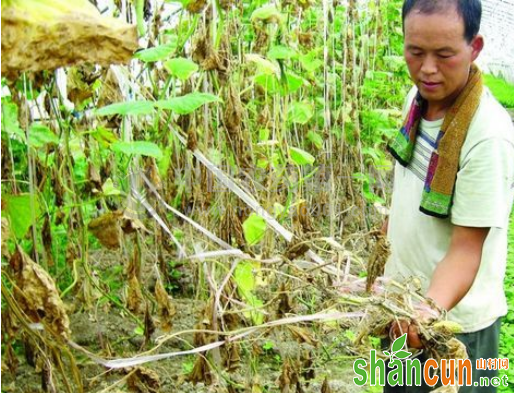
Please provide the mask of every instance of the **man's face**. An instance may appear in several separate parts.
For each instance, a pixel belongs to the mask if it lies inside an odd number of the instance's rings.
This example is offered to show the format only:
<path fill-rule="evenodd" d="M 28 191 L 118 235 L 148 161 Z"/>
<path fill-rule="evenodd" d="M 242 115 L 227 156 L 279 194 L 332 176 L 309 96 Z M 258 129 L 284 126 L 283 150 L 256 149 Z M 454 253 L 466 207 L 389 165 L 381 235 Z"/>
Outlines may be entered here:
<path fill-rule="evenodd" d="M 405 32 L 404 54 L 410 74 L 420 93 L 428 101 L 429 106 L 441 110 L 448 109 L 465 86 L 468 79 L 470 66 L 473 61 L 477 58 L 483 46 L 483 40 L 481 36 L 476 36 L 470 44 L 464 37 L 464 21 L 458 14 L 455 8 L 450 8 L 444 12 L 429 15 L 420 13 L 416 10 L 411 11 L 406 17 L 404 26 Z"/>

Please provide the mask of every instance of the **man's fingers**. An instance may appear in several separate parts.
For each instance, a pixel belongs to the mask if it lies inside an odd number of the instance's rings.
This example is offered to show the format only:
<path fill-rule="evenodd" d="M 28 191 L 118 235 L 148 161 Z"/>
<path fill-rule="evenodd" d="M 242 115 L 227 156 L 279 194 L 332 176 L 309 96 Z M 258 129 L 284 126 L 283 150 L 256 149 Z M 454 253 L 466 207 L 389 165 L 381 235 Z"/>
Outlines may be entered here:
<path fill-rule="evenodd" d="M 409 322 L 405 321 L 401 321 L 397 322 L 396 321 L 392 323 L 391 328 L 391 332 L 394 339 L 398 338 L 399 337 L 408 332 L 409 326 Z"/>
<path fill-rule="evenodd" d="M 408 329 L 408 333 L 407 340 L 409 347 L 419 349 L 423 348 L 419 335 L 419 331 L 417 326 L 413 324 L 411 324 Z"/>
<path fill-rule="evenodd" d="M 391 339 L 394 340 L 406 333 L 407 333 L 407 342 L 409 347 L 419 349 L 424 348 L 419 335 L 419 330 L 416 324 L 412 323 L 408 321 L 396 321 L 392 323 L 390 330 L 391 335 Z"/>

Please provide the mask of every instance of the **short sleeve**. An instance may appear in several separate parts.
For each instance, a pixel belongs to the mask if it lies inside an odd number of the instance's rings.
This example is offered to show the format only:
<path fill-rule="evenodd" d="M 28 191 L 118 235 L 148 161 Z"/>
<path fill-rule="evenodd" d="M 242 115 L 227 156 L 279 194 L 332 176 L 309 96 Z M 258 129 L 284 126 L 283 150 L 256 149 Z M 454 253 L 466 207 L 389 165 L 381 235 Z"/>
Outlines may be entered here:
<path fill-rule="evenodd" d="M 508 218 L 511 210 L 514 191 L 514 146 L 507 140 L 500 138 L 493 138 L 482 141 L 469 150 L 465 157 L 457 175 L 455 190 L 454 201 L 451 212 L 451 221 L 455 225 L 474 227 L 491 227 L 502 228 L 508 225 Z"/>

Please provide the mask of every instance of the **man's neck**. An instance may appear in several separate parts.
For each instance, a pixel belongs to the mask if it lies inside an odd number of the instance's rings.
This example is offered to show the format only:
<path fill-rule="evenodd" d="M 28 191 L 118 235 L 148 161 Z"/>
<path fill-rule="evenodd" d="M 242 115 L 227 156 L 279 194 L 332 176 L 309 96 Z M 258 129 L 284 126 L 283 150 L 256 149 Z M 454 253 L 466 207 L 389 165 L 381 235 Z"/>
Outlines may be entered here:
<path fill-rule="evenodd" d="M 443 119 L 445 115 L 449 108 L 449 106 L 443 106 L 439 105 L 439 106 L 432 104 L 429 103 L 425 112 L 423 116 L 424 119 L 428 121 L 434 121 L 438 120 Z"/>

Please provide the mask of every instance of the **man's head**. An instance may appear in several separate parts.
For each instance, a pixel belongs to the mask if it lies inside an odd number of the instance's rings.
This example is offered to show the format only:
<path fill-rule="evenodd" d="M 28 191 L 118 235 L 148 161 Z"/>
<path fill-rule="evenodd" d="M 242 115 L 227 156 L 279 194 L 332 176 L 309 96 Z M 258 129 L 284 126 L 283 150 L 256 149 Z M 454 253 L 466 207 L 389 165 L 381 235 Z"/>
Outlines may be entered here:
<path fill-rule="evenodd" d="M 469 44 L 478 33 L 480 29 L 482 11 L 481 0 L 405 0 L 402 9 L 402 18 L 404 29 L 405 31 L 405 20 L 411 11 L 416 11 L 428 15 L 438 13 L 443 13 L 450 9 L 455 9 L 464 22 L 464 35 Z"/>
<path fill-rule="evenodd" d="M 480 0 L 405 0 L 403 8 L 403 21 L 405 41 L 404 53 L 411 77 L 417 86 L 422 96 L 428 101 L 430 110 L 442 113 L 453 103 L 466 84 L 471 64 L 478 56 L 483 47 L 483 38 L 478 34 L 481 16 L 481 5 Z"/>

